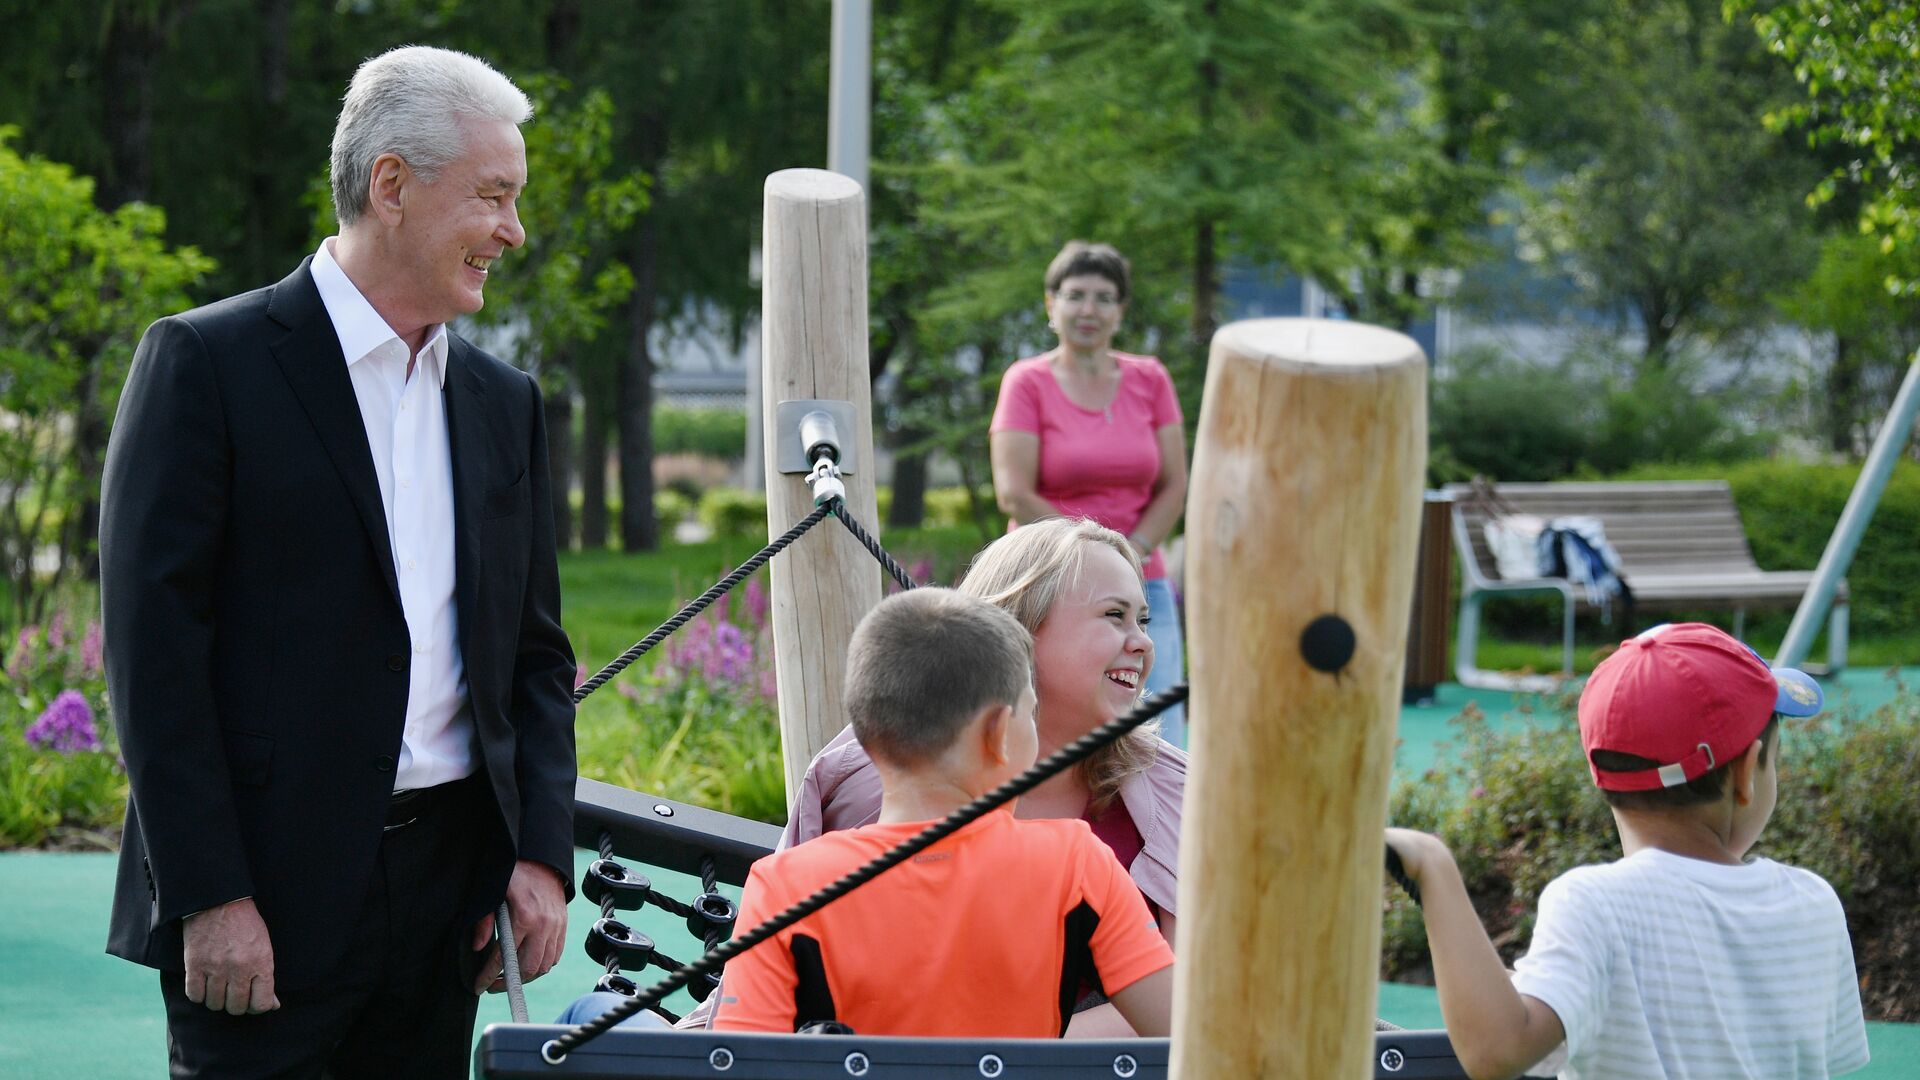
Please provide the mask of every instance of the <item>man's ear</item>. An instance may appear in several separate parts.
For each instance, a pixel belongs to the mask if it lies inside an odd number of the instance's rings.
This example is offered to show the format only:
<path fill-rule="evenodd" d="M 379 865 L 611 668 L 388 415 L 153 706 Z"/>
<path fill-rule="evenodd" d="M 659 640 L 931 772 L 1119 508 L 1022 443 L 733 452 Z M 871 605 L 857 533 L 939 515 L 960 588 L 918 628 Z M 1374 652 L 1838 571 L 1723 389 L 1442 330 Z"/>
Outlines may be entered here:
<path fill-rule="evenodd" d="M 1761 767 L 1760 760 L 1764 750 L 1764 739 L 1756 739 L 1744 752 L 1731 762 L 1729 782 L 1736 804 L 1743 806 L 1748 805 L 1754 797 L 1756 778 Z"/>
<path fill-rule="evenodd" d="M 407 187 L 418 181 L 405 161 L 396 154 L 388 153 L 375 158 L 369 182 L 369 210 L 387 227 L 397 227 L 402 221 Z"/>
<path fill-rule="evenodd" d="M 981 743 L 985 760 L 996 765 L 1004 764 L 1011 760 L 1011 736 L 1013 709 L 1010 705 L 989 706 L 983 711 L 979 720 Z"/>

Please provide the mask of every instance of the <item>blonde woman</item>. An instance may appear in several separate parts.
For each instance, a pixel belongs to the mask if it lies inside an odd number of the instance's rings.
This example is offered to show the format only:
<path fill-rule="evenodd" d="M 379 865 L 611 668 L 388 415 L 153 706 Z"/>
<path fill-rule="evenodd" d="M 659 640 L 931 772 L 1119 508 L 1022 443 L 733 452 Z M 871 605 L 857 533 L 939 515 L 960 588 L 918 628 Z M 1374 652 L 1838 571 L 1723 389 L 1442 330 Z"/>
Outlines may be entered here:
<path fill-rule="evenodd" d="M 1153 662 L 1155 647 L 1147 635 L 1144 579 L 1137 550 L 1123 535 L 1085 519 L 1049 518 L 1029 524 L 993 542 L 976 557 L 959 589 L 1007 609 L 1034 637 L 1036 713 L 1041 759 L 1130 710 L 1138 700 Z M 1135 730 L 1070 771 L 1059 774 L 1018 801 L 1018 818 L 1084 818 L 1128 870 L 1170 944 L 1174 938 L 1181 800 L 1186 774 L 1186 753 L 1161 740 L 1151 725 Z M 873 823 L 880 809 L 880 783 L 872 764 L 848 728 L 829 743 L 809 766 L 781 841 L 783 849 L 829 831 Z M 1074 1017 L 1070 1037 L 1111 1037 L 1131 1034 L 1111 1005 L 1093 1004 Z"/>

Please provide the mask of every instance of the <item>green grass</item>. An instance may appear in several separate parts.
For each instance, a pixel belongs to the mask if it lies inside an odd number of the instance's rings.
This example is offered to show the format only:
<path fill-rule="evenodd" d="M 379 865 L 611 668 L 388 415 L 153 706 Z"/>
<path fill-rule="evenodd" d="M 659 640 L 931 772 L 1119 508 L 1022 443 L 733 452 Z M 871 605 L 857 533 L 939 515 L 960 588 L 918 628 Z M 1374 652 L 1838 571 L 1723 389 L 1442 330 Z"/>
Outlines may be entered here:
<path fill-rule="evenodd" d="M 776 710 L 750 688 L 733 689 L 680 678 L 663 667 L 669 640 L 581 702 L 575 726 L 579 765 L 582 776 L 763 820 L 781 821 L 786 807 Z M 758 551 L 763 543 L 758 537 L 718 539 L 696 544 L 670 544 L 650 553 L 572 552 L 560 556 L 564 623 L 580 664 L 593 673 L 672 616 L 678 609 Z M 954 527 L 894 531 L 883 536 L 884 547 L 912 573 L 931 568 L 927 581 L 950 584 L 981 543 L 977 529 Z M 764 567 L 754 575 L 765 587 L 769 570 Z M 822 522 L 817 529 L 841 528 L 836 522 Z"/>
<path fill-rule="evenodd" d="M 1561 653 L 1557 614 L 1541 620 L 1553 628 L 1554 636 L 1530 634 L 1522 638 L 1511 629 L 1496 637 L 1483 632 L 1478 648 L 1477 665 L 1492 671 L 1553 673 L 1560 669 Z M 1920 629 L 1898 634 L 1879 633 L 1867 638 L 1850 637 L 1847 665 L 1860 669 L 1920 665 Z M 1587 674 L 1628 632 L 1619 621 L 1608 627 L 1584 616 L 1576 623 L 1575 671 Z M 1765 657 L 1771 658 L 1785 637 L 1790 616 L 1781 614 L 1749 618 L 1744 631 L 1745 640 Z M 1824 664 L 1827 656 L 1826 635 L 1823 628 L 1805 658 L 1809 664 Z M 1731 631 L 1732 620 L 1728 613 L 1696 613 L 1673 618 L 1706 620 Z M 1655 616 L 1637 619 L 1635 630 L 1642 630 L 1655 623 Z"/>

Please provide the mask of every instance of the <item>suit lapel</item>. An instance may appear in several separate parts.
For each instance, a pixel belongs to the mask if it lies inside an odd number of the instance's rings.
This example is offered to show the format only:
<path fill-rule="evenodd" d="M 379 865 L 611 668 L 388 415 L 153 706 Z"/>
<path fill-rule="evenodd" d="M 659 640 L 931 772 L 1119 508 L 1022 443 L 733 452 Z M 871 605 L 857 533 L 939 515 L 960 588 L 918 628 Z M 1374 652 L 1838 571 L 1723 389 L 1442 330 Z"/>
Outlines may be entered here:
<path fill-rule="evenodd" d="M 365 528 L 392 597 L 399 603 L 397 576 L 392 557 L 392 545 L 365 427 L 336 333 L 308 269 L 311 257 L 274 288 L 267 314 L 290 332 L 271 346 L 271 350 L 345 485 Z"/>
<path fill-rule="evenodd" d="M 444 398 L 454 490 L 456 563 L 455 595 L 459 638 L 462 656 L 472 656 L 472 629 L 480 570 L 480 508 L 486 486 L 483 450 L 487 436 L 484 387 L 472 361 L 471 349 L 463 340 L 449 333 Z"/>

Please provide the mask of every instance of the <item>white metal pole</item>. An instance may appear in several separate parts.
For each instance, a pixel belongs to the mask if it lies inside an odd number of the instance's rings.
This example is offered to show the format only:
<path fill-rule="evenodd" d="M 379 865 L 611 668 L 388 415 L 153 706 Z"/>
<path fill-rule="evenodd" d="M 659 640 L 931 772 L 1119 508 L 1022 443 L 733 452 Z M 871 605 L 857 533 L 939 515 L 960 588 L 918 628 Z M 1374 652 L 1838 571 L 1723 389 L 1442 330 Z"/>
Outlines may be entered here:
<path fill-rule="evenodd" d="M 1813 580 L 1796 611 L 1773 663 L 1777 666 L 1798 666 L 1807 654 L 1822 619 L 1826 615 L 1839 580 L 1845 575 L 1895 464 L 1906 445 L 1920 402 L 1920 352 L 1913 359 L 1818 565 Z"/>
<path fill-rule="evenodd" d="M 868 188 L 869 135 L 870 123 L 871 0 L 833 0 L 829 96 L 828 169 L 854 179 L 864 191 Z"/>

